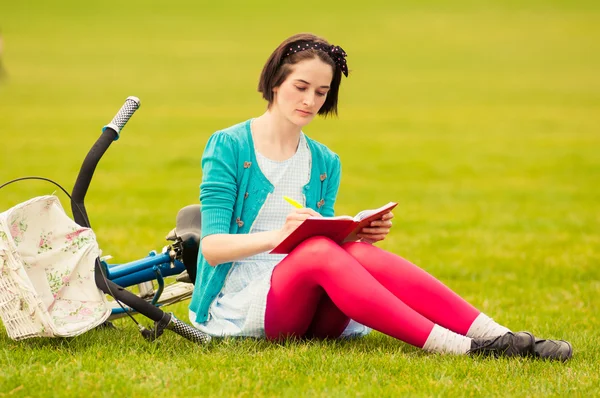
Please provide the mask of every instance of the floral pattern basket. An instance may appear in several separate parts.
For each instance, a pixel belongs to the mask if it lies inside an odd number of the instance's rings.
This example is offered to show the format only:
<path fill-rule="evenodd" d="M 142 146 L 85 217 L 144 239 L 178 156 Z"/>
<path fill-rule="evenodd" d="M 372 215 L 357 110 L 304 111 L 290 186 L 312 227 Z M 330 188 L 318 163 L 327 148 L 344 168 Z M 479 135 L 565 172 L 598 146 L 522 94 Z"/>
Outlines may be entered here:
<path fill-rule="evenodd" d="M 56 196 L 41 196 L 20 204 L 0 214 L 0 316 L 9 336 L 16 340 L 34 337 L 66 337 L 78 335 L 104 322 L 110 314 L 105 295 L 97 288 L 94 279 L 95 260 L 101 254 L 92 229 L 81 227 L 68 217 Z"/>

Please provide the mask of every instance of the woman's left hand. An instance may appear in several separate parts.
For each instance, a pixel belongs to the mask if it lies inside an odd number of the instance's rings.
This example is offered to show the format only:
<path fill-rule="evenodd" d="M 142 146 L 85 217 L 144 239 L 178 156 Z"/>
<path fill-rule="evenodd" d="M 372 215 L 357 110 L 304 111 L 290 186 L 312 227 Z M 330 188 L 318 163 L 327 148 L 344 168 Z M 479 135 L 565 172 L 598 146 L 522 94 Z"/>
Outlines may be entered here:
<path fill-rule="evenodd" d="M 357 236 L 364 242 L 372 244 L 373 243 L 384 240 L 393 225 L 391 220 L 394 216 L 392 212 L 389 212 L 382 215 L 381 219 L 371 222 L 370 226 L 364 228 L 359 232 Z"/>

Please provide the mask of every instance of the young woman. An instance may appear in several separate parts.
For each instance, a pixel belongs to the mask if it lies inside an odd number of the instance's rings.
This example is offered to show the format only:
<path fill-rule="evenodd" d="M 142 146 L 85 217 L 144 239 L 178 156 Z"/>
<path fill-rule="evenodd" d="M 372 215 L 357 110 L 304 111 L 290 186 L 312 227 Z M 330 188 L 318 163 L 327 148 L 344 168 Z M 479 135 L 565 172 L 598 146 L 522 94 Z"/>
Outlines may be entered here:
<path fill-rule="evenodd" d="M 338 92 L 343 75 L 348 76 L 345 51 L 312 34 L 299 34 L 285 40 L 270 56 L 263 69 L 258 87 L 269 106 L 264 114 L 213 134 L 207 143 L 202 160 L 203 178 L 200 193 L 202 208 L 202 237 L 195 288 L 190 307 L 190 319 L 196 327 L 214 336 L 256 336 L 274 340 L 289 337 L 333 338 L 364 335 L 373 329 L 423 349 L 439 353 L 527 356 L 564 360 L 572 356 L 572 346 L 565 341 L 539 340 L 527 332 L 513 333 L 479 311 L 439 281 L 412 263 L 372 244 L 384 239 L 392 226 L 393 213 L 389 212 L 360 232 L 360 241 L 338 245 L 325 237 L 314 237 L 303 242 L 287 255 L 268 254 L 308 216 L 332 216 L 340 181 L 340 160 L 336 154 L 323 145 L 307 137 L 301 130 L 318 115 L 337 114 Z M 305 207 L 296 209 L 283 200 L 284 195 L 293 198 Z"/>

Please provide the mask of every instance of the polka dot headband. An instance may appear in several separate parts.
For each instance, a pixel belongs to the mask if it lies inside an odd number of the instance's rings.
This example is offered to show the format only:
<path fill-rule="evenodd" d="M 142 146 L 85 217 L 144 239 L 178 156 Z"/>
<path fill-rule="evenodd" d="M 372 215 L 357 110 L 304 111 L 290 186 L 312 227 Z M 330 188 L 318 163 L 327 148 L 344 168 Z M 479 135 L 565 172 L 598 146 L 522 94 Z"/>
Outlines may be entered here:
<path fill-rule="evenodd" d="M 325 52 L 331 57 L 334 62 L 341 70 L 346 77 L 348 77 L 348 69 L 346 59 L 347 54 L 345 52 L 342 48 L 338 46 L 328 45 L 323 43 L 309 42 L 299 42 L 301 43 L 296 43 L 289 47 L 287 52 L 285 53 L 284 58 L 292 54 L 305 50 L 312 49 L 317 50 L 321 50 Z"/>

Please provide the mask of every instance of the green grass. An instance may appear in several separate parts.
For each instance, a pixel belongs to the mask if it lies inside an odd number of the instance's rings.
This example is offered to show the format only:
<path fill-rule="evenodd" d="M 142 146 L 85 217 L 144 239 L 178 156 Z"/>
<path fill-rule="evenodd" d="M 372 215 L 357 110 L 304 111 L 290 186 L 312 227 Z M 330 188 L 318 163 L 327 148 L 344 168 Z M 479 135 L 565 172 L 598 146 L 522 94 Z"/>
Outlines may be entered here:
<path fill-rule="evenodd" d="M 128 95 L 139 95 L 143 105 L 101 163 L 86 202 L 102 251 L 120 261 L 133 260 L 163 246 L 178 208 L 197 201 L 201 172 L 199 164 L 204 143 L 212 132 L 261 113 L 265 106 L 255 88 L 264 61 L 281 39 L 300 31 L 315 31 L 347 50 L 351 76 L 342 83 L 339 119 L 316 120 L 305 132 L 340 153 L 344 167 L 337 212 L 349 214 L 394 200 L 399 202 L 393 233 L 381 246 L 400 254 L 427 269 L 487 314 L 513 329 L 572 341 L 576 356 L 567 364 L 512 360 L 487 360 L 426 354 L 377 332 L 361 340 L 275 344 L 251 340 L 224 340 L 201 349 L 170 333 L 154 344 L 144 342 L 130 321 L 116 321 L 119 330 L 95 330 L 73 339 L 14 342 L 0 334 L 0 396 L 231 396 L 564 395 L 593 396 L 599 393 L 600 196 L 600 9 L 593 1 L 321 2 L 226 2 L 221 5 L 192 2 L 20 2 L 8 0 L 0 5 L 0 24 L 5 44 L 3 61 L 9 76 L 0 83 L 0 183 L 23 175 L 42 175 L 57 180 L 70 190 L 85 153 Z M 0 195 L 0 210 L 37 195 L 51 193 L 55 188 L 38 181 L 4 187 Z M 185 303 L 171 307 L 180 318 L 187 320 Z"/>

